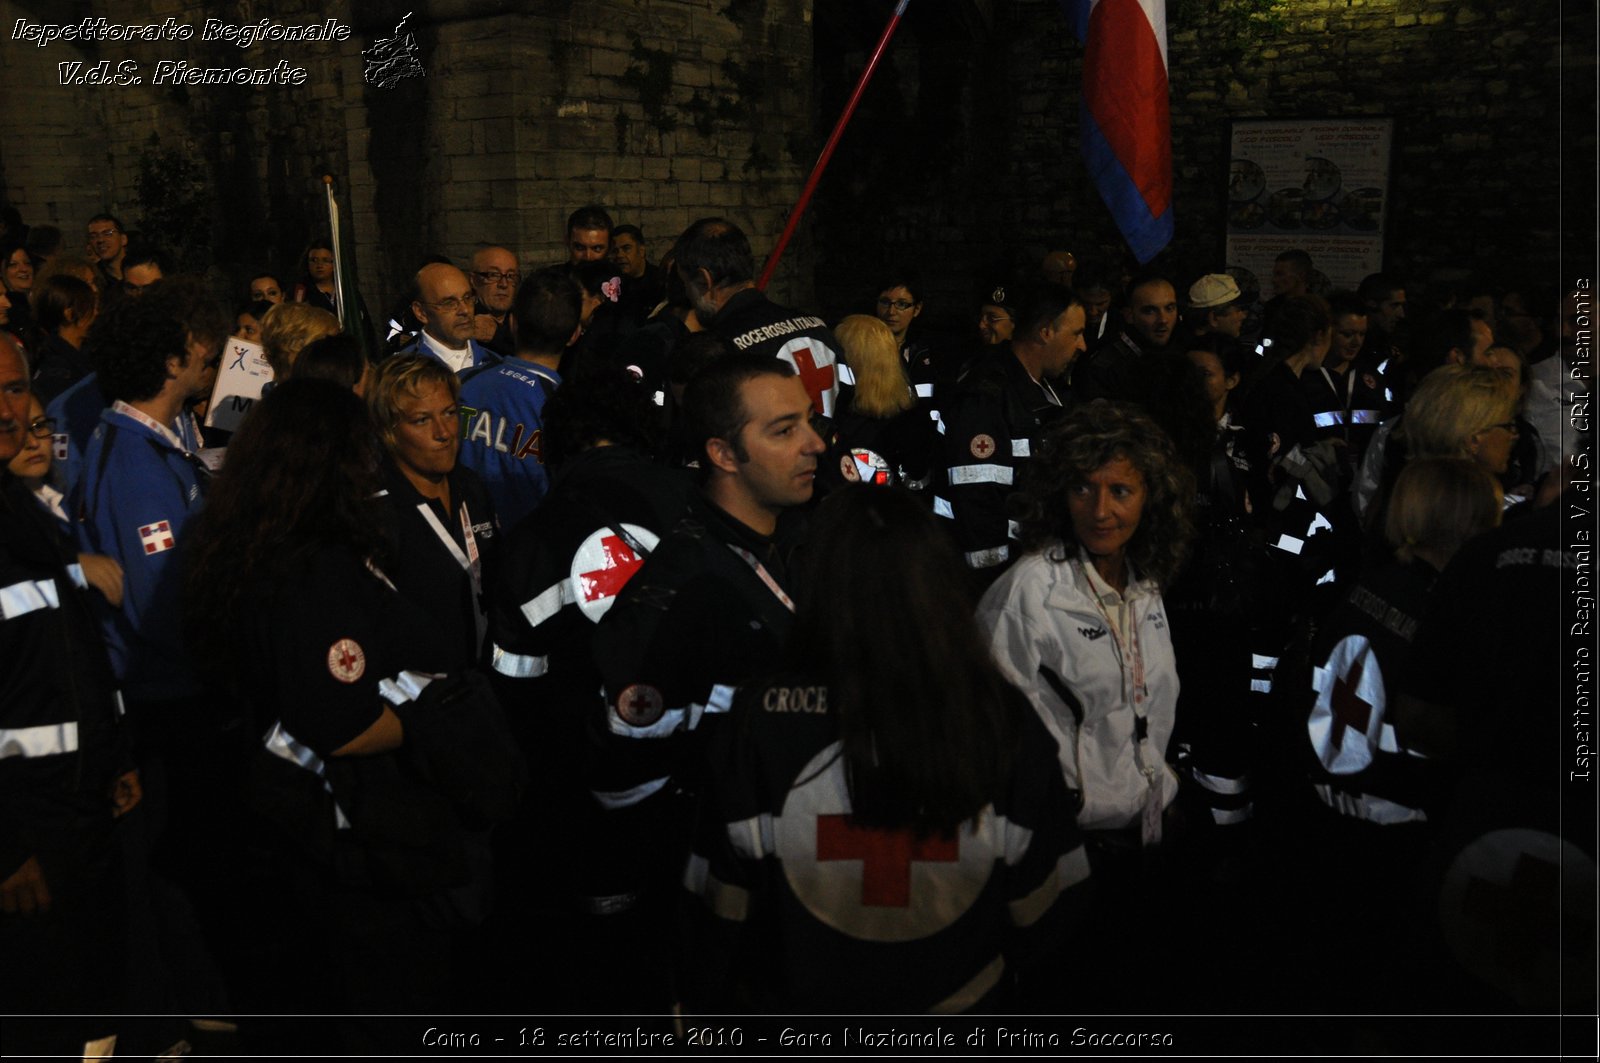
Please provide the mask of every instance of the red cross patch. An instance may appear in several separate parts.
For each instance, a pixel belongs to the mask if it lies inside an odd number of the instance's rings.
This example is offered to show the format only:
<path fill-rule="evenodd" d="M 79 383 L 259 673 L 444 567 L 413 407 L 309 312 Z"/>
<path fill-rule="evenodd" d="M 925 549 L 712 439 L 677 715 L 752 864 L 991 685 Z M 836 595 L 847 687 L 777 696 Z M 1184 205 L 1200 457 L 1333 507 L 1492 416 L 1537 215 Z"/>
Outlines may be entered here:
<path fill-rule="evenodd" d="M 996 447 L 994 439 L 986 434 L 978 434 L 971 440 L 969 448 L 972 455 L 981 460 L 986 460 L 994 454 Z"/>
<path fill-rule="evenodd" d="M 625 688 L 617 698 L 616 709 L 618 715 L 627 725 L 637 728 L 647 727 L 659 721 L 664 714 L 664 701 L 659 689 L 645 684 L 634 684 Z"/>
<path fill-rule="evenodd" d="M 365 672 L 365 655 L 359 644 L 348 638 L 341 638 L 331 645 L 327 654 L 327 666 L 330 673 L 336 680 L 348 684 L 357 682 Z"/>
<path fill-rule="evenodd" d="M 811 399 L 814 410 L 826 416 L 832 416 L 837 389 L 836 374 L 831 351 L 825 346 L 814 348 L 808 339 L 795 339 L 786 344 L 776 352 L 778 357 L 793 364 Z"/>
<path fill-rule="evenodd" d="M 612 528 L 602 528 L 589 535 L 575 553 L 570 572 L 575 601 L 583 615 L 596 624 L 610 608 L 618 594 L 643 564 L 644 558 L 638 554 Z M 625 523 L 620 527 L 646 551 L 653 550 L 659 540 L 651 531 L 637 525 Z"/>
<path fill-rule="evenodd" d="M 140 526 L 138 531 L 144 555 L 151 555 L 169 550 L 175 545 L 169 521 L 161 520 L 148 525 Z"/>
<path fill-rule="evenodd" d="M 1309 737 L 1322 765 L 1332 774 L 1353 774 L 1371 765 L 1385 716 L 1385 689 L 1379 663 L 1367 639 L 1359 635 L 1351 635 L 1340 641 L 1329 656 L 1326 665 L 1315 669 L 1312 683 L 1318 695 L 1308 721 Z"/>
<path fill-rule="evenodd" d="M 861 860 L 863 867 L 860 903 L 864 906 L 905 908 L 910 904 L 912 862 L 950 863 L 959 860 L 959 840 L 956 836 L 918 837 L 909 829 L 880 829 L 858 825 L 850 815 L 835 814 L 817 816 L 816 852 L 818 861 Z"/>

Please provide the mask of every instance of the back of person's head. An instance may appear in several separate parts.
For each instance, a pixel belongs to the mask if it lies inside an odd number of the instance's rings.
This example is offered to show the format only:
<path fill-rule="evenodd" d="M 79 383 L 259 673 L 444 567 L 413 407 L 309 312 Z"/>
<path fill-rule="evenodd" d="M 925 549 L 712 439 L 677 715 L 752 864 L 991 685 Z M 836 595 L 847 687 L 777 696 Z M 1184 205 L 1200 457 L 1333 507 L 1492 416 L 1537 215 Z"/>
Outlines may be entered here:
<path fill-rule="evenodd" d="M 1502 516 L 1503 490 L 1495 476 L 1480 463 L 1461 457 L 1417 457 L 1408 462 L 1397 478 L 1389 500 L 1384 532 L 1398 559 L 1407 562 L 1420 555 L 1441 566 L 1470 539 L 1499 525 Z"/>
<path fill-rule="evenodd" d="M 670 356 L 669 377 L 671 384 L 683 386 L 702 370 L 713 362 L 737 353 L 734 347 L 721 337 L 707 330 L 692 334 L 674 347 Z"/>
<path fill-rule="evenodd" d="M 1335 320 L 1341 317 L 1350 316 L 1357 316 L 1366 317 L 1369 313 L 1367 306 L 1355 293 L 1344 291 L 1333 291 L 1326 297 L 1331 317 Z"/>
<path fill-rule="evenodd" d="M 517 289 L 512 306 L 518 349 L 541 355 L 559 355 L 566 347 L 578 327 L 582 308 L 582 295 L 574 277 L 565 270 L 558 268 L 537 271 L 526 278 Z M 614 267 L 607 265 L 606 269 L 614 274 Z"/>
<path fill-rule="evenodd" d="M 1460 457 L 1468 454 L 1468 441 L 1473 434 L 1495 425 L 1510 422 L 1516 411 L 1517 382 L 1508 375 L 1487 367 L 1451 364 L 1440 366 L 1423 378 L 1405 407 L 1400 429 L 1412 457 Z"/>
<path fill-rule="evenodd" d="M 1398 275 L 1379 272 L 1365 276 L 1357 288 L 1357 294 L 1368 308 L 1377 308 L 1395 292 L 1403 290 L 1405 286 Z"/>
<path fill-rule="evenodd" d="M 346 333 L 335 333 L 312 341 L 301 350 L 293 368 L 293 379 L 324 380 L 354 391 L 364 378 L 369 368 L 368 359 L 359 341 Z"/>
<path fill-rule="evenodd" d="M 1407 368 L 1413 379 L 1419 381 L 1451 360 L 1451 351 L 1471 352 L 1475 341 L 1473 322 L 1478 319 L 1467 309 L 1453 308 L 1437 312 L 1415 330 L 1411 356 L 1408 360 Z"/>
<path fill-rule="evenodd" d="M 1192 335 L 1185 338 L 1182 344 L 1182 352 L 1206 352 L 1216 357 L 1225 377 L 1241 376 L 1247 366 L 1242 343 L 1233 337 L 1213 332 L 1209 332 L 1198 336 Z"/>
<path fill-rule="evenodd" d="M 440 361 L 426 354 L 414 353 L 393 356 L 377 364 L 365 396 L 374 430 L 385 447 L 392 449 L 396 442 L 395 430 L 402 416 L 400 401 L 420 397 L 422 390 L 431 384 L 438 384 L 446 388 L 453 401 L 459 399 L 460 381 L 457 375 Z"/>
<path fill-rule="evenodd" d="M 84 353 L 98 373 L 98 383 L 108 401 L 136 402 L 152 399 L 161 393 L 168 377 L 166 360 L 174 356 L 187 365 L 190 340 L 217 353 L 230 332 L 229 322 L 219 303 L 200 278 L 180 275 L 153 286 L 143 298 L 119 300 L 111 309 L 97 316 L 85 339 Z"/>
<path fill-rule="evenodd" d="M 1120 287 L 1120 272 L 1114 264 L 1105 259 L 1093 258 L 1083 260 L 1073 274 L 1072 289 L 1081 297 L 1101 290 L 1115 295 Z"/>
<path fill-rule="evenodd" d="M 37 324 L 45 333 L 57 333 L 63 326 L 85 322 L 94 314 L 97 300 L 93 289 L 85 282 L 74 276 L 54 273 L 42 281 L 36 282 L 31 294 L 32 307 Z"/>
<path fill-rule="evenodd" d="M 131 240 L 126 249 L 122 267 L 125 274 L 128 269 L 145 265 L 153 265 L 164 274 L 171 268 L 169 258 L 165 251 L 151 241 L 140 238 Z"/>
<path fill-rule="evenodd" d="M 1319 334 L 1329 331 L 1333 324 L 1328 302 L 1318 295 L 1286 296 L 1273 319 L 1269 356 L 1275 359 L 1293 356 L 1314 342 Z"/>
<path fill-rule="evenodd" d="M 35 278 L 35 286 L 52 276 L 71 276 L 83 281 L 98 291 L 101 275 L 94 265 L 87 259 L 79 255 L 64 253 L 54 257 L 44 270 L 40 271 Z"/>
<path fill-rule="evenodd" d="M 1069 287 L 1042 281 L 1025 283 L 1018 288 L 1015 299 L 1013 343 L 1026 339 L 1034 339 L 1040 330 L 1053 323 L 1072 305 L 1081 305 L 1081 299 Z"/>
<path fill-rule="evenodd" d="M 840 343 L 845 361 L 855 376 L 855 391 L 851 401 L 853 410 L 871 417 L 884 418 L 910 408 L 914 403 L 892 330 L 877 317 L 857 314 L 844 317 L 832 331 Z"/>
<path fill-rule="evenodd" d="M 261 343 L 266 358 L 273 369 L 275 380 L 281 382 L 291 375 L 296 359 L 306 345 L 317 339 L 337 333 L 340 328 L 337 317 L 324 309 L 303 303 L 285 302 L 273 306 L 261 319 Z"/>
<path fill-rule="evenodd" d="M 713 288 L 745 283 L 755 278 L 755 261 L 748 238 L 738 226 L 724 218 L 712 217 L 698 220 L 688 227 L 679 238 L 676 249 L 676 268 L 691 278 L 697 278 L 701 269 L 708 270 Z"/>
<path fill-rule="evenodd" d="M 765 377 L 789 378 L 795 375 L 795 370 L 783 361 L 767 356 L 733 354 L 712 362 L 690 379 L 685 390 L 683 409 L 692 456 L 701 462 L 703 471 L 708 472 L 713 466 L 705 459 L 707 443 L 714 438 L 726 441 L 739 461 L 748 461 L 748 452 L 740 438 L 750 415 L 740 393 L 747 382 Z"/>
<path fill-rule="evenodd" d="M 602 444 L 630 447 L 647 457 L 655 449 L 659 415 L 653 398 L 643 381 L 625 368 L 603 364 L 585 366 L 553 393 L 544 410 L 543 449 L 545 463 L 554 470 L 585 451 Z"/>
<path fill-rule="evenodd" d="M 374 499 L 380 487 L 376 472 L 379 454 L 363 404 L 348 390 L 329 381 L 292 379 L 273 388 L 252 410 L 230 441 L 227 462 L 212 483 L 190 539 L 190 565 L 186 580 L 190 638 L 202 654 L 217 661 L 235 661 L 243 652 L 238 625 L 245 623 L 258 601 L 245 608 L 245 591 L 297 568 L 310 549 L 328 545 L 348 548 L 359 558 L 382 562 L 383 539 Z"/>
<path fill-rule="evenodd" d="M 798 668 L 827 683 L 827 712 L 837 720 L 854 818 L 882 828 L 911 828 L 923 834 L 953 830 L 993 800 L 1008 771 L 1020 715 L 1017 703 L 991 660 L 962 581 L 947 577 L 962 565 L 947 535 L 921 501 L 899 489 L 848 485 L 828 494 L 814 515 L 797 572 L 798 608 L 789 657 Z"/>

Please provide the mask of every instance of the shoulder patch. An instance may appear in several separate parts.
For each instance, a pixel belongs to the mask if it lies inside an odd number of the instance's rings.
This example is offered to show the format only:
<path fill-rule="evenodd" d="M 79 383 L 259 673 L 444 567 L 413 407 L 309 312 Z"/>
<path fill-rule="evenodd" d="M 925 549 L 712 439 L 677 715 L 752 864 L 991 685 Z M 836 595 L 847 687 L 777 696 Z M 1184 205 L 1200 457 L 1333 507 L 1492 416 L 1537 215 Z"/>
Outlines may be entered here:
<path fill-rule="evenodd" d="M 981 460 L 986 459 L 993 455 L 996 448 L 994 439 L 985 433 L 974 436 L 969 445 L 970 452 L 975 457 Z"/>
<path fill-rule="evenodd" d="M 327 666 L 330 673 L 336 680 L 348 684 L 357 682 L 364 673 L 366 664 L 364 652 L 358 643 L 348 638 L 341 638 L 331 645 L 327 654 Z"/>
<path fill-rule="evenodd" d="M 144 555 L 151 555 L 171 549 L 175 544 L 169 521 L 162 520 L 140 527 L 138 531 Z"/>
<path fill-rule="evenodd" d="M 625 724 L 637 728 L 648 727 L 661 719 L 664 713 L 664 701 L 660 691 L 655 687 L 645 684 L 634 684 L 625 688 L 616 699 L 616 712 Z"/>

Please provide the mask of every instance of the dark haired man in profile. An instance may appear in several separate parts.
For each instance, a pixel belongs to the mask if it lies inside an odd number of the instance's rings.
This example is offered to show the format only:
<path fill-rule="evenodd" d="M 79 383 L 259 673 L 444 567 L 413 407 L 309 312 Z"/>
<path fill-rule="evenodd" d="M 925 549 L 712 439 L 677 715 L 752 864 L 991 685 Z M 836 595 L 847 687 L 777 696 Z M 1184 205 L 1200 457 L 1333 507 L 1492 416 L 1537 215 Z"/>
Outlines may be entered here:
<path fill-rule="evenodd" d="M 749 242 L 742 230 L 727 219 L 714 217 L 697 220 L 682 234 L 677 245 L 675 264 L 702 325 L 729 342 L 737 352 L 780 359 L 796 371 L 817 413 L 832 417 L 839 394 L 837 341 L 820 317 L 803 314 L 770 301 L 755 284 L 755 263 Z"/>

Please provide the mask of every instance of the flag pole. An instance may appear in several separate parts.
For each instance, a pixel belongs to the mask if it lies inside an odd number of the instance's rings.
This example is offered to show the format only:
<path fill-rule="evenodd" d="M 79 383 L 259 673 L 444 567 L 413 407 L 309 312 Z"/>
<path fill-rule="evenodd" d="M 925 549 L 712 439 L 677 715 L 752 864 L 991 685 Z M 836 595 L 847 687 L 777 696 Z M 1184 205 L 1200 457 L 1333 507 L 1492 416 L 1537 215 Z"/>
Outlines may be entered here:
<path fill-rule="evenodd" d="M 334 265 L 335 301 L 341 328 L 348 331 L 347 308 L 348 304 L 343 287 L 343 271 L 340 222 L 338 208 L 333 191 L 333 176 L 326 173 L 323 177 L 325 189 L 330 229 L 330 241 L 335 259 Z"/>
<path fill-rule="evenodd" d="M 803 214 L 835 149 L 907 8 L 909 0 L 898 0 L 896 7 L 855 87 L 849 100 L 810 174 L 798 200 L 790 212 L 784 231 L 769 257 L 757 283 L 758 288 L 765 289 L 776 270 L 778 262 L 797 228 Z"/>

